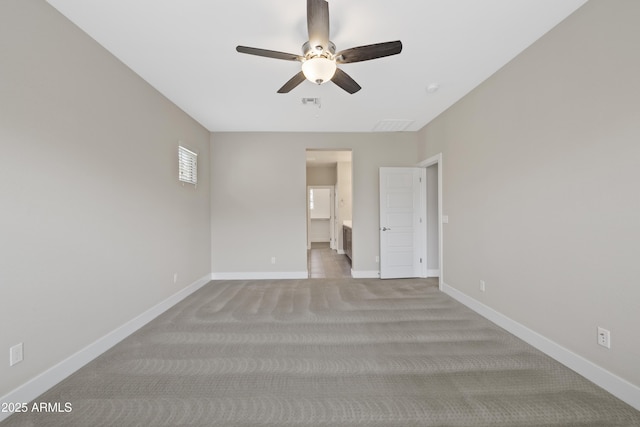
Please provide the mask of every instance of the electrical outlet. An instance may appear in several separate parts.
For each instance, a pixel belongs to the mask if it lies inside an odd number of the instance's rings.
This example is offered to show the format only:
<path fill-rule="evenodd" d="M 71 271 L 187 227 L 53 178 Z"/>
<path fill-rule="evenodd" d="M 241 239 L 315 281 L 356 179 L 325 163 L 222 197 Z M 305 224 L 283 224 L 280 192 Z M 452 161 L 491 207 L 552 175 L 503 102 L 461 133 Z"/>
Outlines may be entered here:
<path fill-rule="evenodd" d="M 484 280 L 480 280 L 479 287 L 479 288 L 481 292 L 485 292 L 486 286 L 485 287 L 485 282 Z"/>
<path fill-rule="evenodd" d="M 598 344 L 609 349 L 611 348 L 611 342 L 610 331 L 601 327 L 597 327 L 597 338 Z"/>
<path fill-rule="evenodd" d="M 375 262 L 378 263 L 379 263 L 380 259 L 379 260 L 379 256 L 376 256 L 375 258 Z"/>
<path fill-rule="evenodd" d="M 271 264 L 276 264 L 276 257 L 274 256 L 272 257 L 271 258 Z"/>
<path fill-rule="evenodd" d="M 20 344 L 15 345 L 10 348 L 10 359 L 9 363 L 11 367 L 12 366 L 22 361 L 23 359 L 23 343 L 18 343 Z"/>
<path fill-rule="evenodd" d="M 177 282 L 178 278 L 178 274 L 176 273 L 174 273 L 173 280 L 175 285 Z"/>

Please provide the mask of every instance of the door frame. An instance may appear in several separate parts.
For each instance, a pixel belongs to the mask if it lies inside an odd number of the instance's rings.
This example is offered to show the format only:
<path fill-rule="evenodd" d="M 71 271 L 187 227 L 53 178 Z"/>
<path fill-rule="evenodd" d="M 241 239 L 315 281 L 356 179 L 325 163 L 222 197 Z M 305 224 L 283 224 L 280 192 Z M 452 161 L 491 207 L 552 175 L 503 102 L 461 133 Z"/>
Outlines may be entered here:
<path fill-rule="evenodd" d="M 438 251 L 439 281 L 439 287 L 441 291 L 443 289 L 444 277 L 443 248 L 443 224 L 442 220 L 443 216 L 443 202 L 443 156 L 441 152 L 420 162 L 415 166 L 426 168 L 430 166 L 437 165 L 438 167 L 438 184 L 437 188 L 438 194 Z M 425 196 L 422 200 L 423 206 L 420 208 L 426 213 L 426 193 Z M 423 250 L 424 259 L 427 260 L 427 252 L 428 244 L 425 244 Z M 430 237 L 427 235 L 425 240 L 427 241 Z M 426 269 L 425 271 L 425 278 L 426 276 Z"/>

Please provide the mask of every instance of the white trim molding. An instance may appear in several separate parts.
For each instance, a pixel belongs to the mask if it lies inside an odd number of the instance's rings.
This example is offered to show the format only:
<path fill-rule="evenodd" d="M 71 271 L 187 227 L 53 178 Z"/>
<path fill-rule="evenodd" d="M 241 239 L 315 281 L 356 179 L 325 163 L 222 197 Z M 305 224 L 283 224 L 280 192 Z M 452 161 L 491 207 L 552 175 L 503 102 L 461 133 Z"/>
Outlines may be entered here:
<path fill-rule="evenodd" d="M 640 388 L 634 385 L 575 353 L 495 310 L 454 288 L 441 282 L 442 291 L 484 317 L 566 366 L 573 370 L 628 404 L 640 411 Z"/>
<path fill-rule="evenodd" d="M 440 270 L 438 269 L 428 269 L 427 272 L 427 277 L 439 277 L 440 275 Z"/>
<path fill-rule="evenodd" d="M 380 274 L 378 270 L 365 271 L 361 271 L 353 270 L 352 268 L 351 272 L 352 278 L 379 278 Z"/>
<path fill-rule="evenodd" d="M 257 280 L 280 279 L 307 279 L 310 274 L 306 271 L 290 271 L 288 272 L 215 272 L 211 274 L 211 280 Z"/>
<path fill-rule="evenodd" d="M 87 364 L 154 319 L 158 316 L 210 282 L 210 274 L 201 278 L 129 321 L 43 372 L 27 382 L 0 398 L 0 404 L 14 402 L 30 402 Z M 11 415 L 11 413 L 0 413 L 0 422 Z"/>
<path fill-rule="evenodd" d="M 444 269 L 443 236 L 443 224 L 442 220 L 443 216 L 443 154 L 439 153 L 418 163 L 417 167 L 428 167 L 434 165 L 438 165 L 438 235 L 439 257 L 438 268 L 440 280 L 439 289 L 443 291 L 444 273 Z M 428 272 L 428 277 L 431 277 Z"/>

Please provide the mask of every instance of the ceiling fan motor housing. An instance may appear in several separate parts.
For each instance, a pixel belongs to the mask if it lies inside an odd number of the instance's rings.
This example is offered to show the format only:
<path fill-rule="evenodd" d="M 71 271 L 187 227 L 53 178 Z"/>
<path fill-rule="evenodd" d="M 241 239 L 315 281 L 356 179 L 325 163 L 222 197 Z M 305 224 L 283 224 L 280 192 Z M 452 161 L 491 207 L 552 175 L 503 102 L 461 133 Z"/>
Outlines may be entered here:
<path fill-rule="evenodd" d="M 333 42 L 329 41 L 327 49 L 324 49 L 321 45 L 316 46 L 312 46 L 309 40 L 302 45 L 303 56 L 307 59 L 320 56 L 325 57 L 329 59 L 333 59 L 335 54 L 336 48 L 335 44 Z"/>

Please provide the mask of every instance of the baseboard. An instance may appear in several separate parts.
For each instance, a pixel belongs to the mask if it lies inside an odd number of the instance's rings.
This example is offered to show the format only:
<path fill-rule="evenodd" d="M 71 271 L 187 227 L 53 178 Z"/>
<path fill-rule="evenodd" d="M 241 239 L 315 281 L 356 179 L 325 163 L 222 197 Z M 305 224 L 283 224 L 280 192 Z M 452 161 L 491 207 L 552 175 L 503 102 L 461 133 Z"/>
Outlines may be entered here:
<path fill-rule="evenodd" d="M 0 398 L 0 404 L 15 402 L 30 402 L 90 362 L 176 304 L 208 283 L 211 278 L 208 274 L 151 308 L 82 349 Z M 0 422 L 12 413 L 0 412 Z"/>
<path fill-rule="evenodd" d="M 291 271 L 287 272 L 215 272 L 211 274 L 211 280 L 253 280 L 276 279 L 307 279 L 309 276 L 307 271 Z"/>
<path fill-rule="evenodd" d="M 346 252 L 342 249 L 338 249 L 337 252 L 339 254 L 344 255 L 345 253 Z"/>
<path fill-rule="evenodd" d="M 438 269 L 430 269 L 428 270 L 427 271 L 427 277 L 439 277 L 440 275 L 440 270 Z"/>
<path fill-rule="evenodd" d="M 634 385 L 577 354 L 491 308 L 443 282 L 440 287 L 445 293 L 524 341 L 603 388 L 613 395 L 637 409 L 640 410 L 640 387 Z"/>
<path fill-rule="evenodd" d="M 379 271 L 375 270 L 369 271 L 358 271 L 351 269 L 351 274 L 353 278 L 379 278 Z"/>

